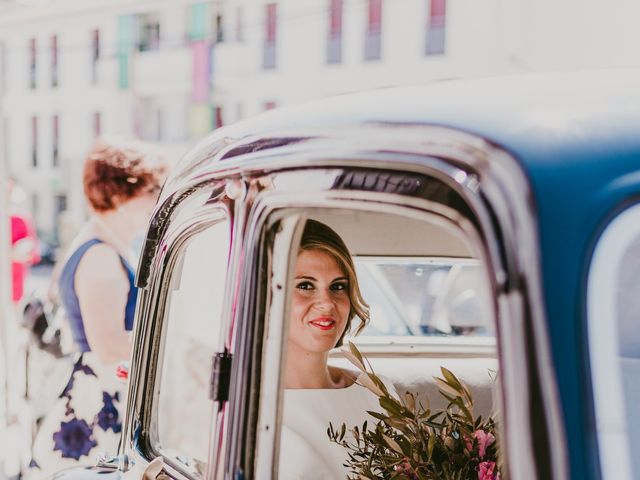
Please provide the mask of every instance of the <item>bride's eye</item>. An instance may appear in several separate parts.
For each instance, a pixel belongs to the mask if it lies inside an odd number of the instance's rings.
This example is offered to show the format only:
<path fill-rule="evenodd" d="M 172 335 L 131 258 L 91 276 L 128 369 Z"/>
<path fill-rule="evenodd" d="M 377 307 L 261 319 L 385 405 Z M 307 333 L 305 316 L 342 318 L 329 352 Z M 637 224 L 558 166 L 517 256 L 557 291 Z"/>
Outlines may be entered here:
<path fill-rule="evenodd" d="M 296 284 L 295 288 L 302 291 L 308 291 L 313 289 L 314 288 L 313 284 L 309 281 L 303 281 Z"/>
<path fill-rule="evenodd" d="M 334 291 L 338 292 L 345 291 L 348 289 L 348 283 L 346 282 L 337 282 L 331 285 L 331 290 Z"/>

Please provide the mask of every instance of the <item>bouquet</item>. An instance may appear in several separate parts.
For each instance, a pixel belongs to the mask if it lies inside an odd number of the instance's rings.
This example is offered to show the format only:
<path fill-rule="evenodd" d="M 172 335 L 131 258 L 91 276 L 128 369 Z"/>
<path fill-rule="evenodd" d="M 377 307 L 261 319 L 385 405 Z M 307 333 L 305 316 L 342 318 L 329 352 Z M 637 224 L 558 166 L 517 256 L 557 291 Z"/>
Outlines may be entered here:
<path fill-rule="evenodd" d="M 344 465 L 350 470 L 349 480 L 377 479 L 418 480 L 499 480 L 498 449 L 496 438 L 496 423 L 492 415 L 485 419 L 473 415 L 473 399 L 468 387 L 449 370 L 441 366 L 442 378 L 435 377 L 440 393 L 448 402 L 445 409 L 432 411 L 427 400 L 423 404 L 414 393 L 407 392 L 399 398 L 392 394 L 354 345 L 349 342 L 349 351 L 345 351 L 345 356 L 366 375 L 360 375 L 359 382 L 378 396 L 381 412 L 368 411 L 375 423 L 365 421 L 363 425 L 350 428 L 351 436 L 345 436 L 348 428 L 344 423 L 339 429 L 330 424 L 327 431 L 330 441 L 342 446 L 348 451 L 348 459 Z"/>

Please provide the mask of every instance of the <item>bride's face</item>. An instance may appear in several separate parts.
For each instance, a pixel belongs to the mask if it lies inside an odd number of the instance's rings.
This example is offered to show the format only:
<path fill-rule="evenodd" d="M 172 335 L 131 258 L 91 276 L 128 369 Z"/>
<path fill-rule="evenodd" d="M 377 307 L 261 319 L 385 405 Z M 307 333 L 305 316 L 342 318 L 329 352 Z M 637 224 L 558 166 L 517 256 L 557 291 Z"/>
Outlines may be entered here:
<path fill-rule="evenodd" d="M 334 257 L 328 253 L 320 250 L 304 250 L 298 256 L 296 264 L 289 333 L 289 341 L 302 350 L 316 353 L 329 351 L 334 347 L 344 331 L 350 310 L 349 287 L 348 278 Z"/>

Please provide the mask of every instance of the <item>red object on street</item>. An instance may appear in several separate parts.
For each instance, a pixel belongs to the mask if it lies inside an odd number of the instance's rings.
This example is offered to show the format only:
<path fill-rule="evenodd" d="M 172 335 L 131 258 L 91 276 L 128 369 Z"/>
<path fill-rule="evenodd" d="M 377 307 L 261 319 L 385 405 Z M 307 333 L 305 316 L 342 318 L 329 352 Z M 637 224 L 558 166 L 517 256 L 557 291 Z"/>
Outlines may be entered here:
<path fill-rule="evenodd" d="M 37 237 L 31 222 L 27 216 L 22 214 L 12 213 L 10 217 L 11 225 L 11 243 L 13 252 L 12 257 L 12 298 L 14 302 L 18 302 L 22 299 L 24 292 L 24 282 L 29 266 L 39 262 L 40 258 L 37 247 Z M 20 249 L 20 242 L 27 242 L 28 247 L 26 252 L 24 252 L 16 258 L 15 252 Z"/>

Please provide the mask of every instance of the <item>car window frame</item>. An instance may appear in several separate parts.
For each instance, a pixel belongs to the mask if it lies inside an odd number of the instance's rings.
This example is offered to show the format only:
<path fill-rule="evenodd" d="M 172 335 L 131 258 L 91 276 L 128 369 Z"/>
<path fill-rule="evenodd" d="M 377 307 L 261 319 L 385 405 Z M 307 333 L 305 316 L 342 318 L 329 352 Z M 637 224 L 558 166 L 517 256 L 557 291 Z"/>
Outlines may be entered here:
<path fill-rule="evenodd" d="M 409 217 L 422 217 L 439 218 L 447 224 L 453 223 L 456 229 L 461 229 L 466 232 L 465 238 L 479 235 L 471 222 L 457 210 L 447 207 L 445 203 L 419 198 L 414 198 L 410 195 L 390 195 L 384 192 L 366 191 L 360 192 L 356 197 L 348 191 L 333 191 L 300 193 L 298 189 L 291 196 L 284 191 L 261 198 L 253 205 L 247 205 L 249 220 L 247 230 L 255 236 L 269 236 L 266 232 L 268 222 L 274 222 L 273 217 L 281 220 L 285 211 L 289 214 L 298 211 L 302 217 L 306 210 L 315 208 L 321 211 L 334 209 L 343 211 L 346 204 L 351 208 L 379 211 L 383 209 L 395 213 L 399 207 Z M 242 472 L 247 478 L 252 478 L 252 473 L 247 472 L 251 465 L 245 465 L 239 460 L 238 453 L 232 455 L 227 460 L 225 474 L 234 476 L 240 463 L 244 465 Z M 263 379 L 268 385 L 270 381 L 280 382 L 280 363 L 276 369 L 272 363 L 271 369 L 261 364 Z M 440 168 L 435 178 L 431 169 L 427 172 L 413 170 L 417 166 L 413 164 L 405 171 L 406 175 L 428 176 L 442 183 L 442 172 Z M 325 176 L 324 185 L 328 171 L 344 171 L 344 167 L 339 169 L 319 166 L 312 169 L 308 168 L 303 169 L 307 178 L 313 171 L 317 171 L 319 177 Z M 255 262 L 263 245 L 254 245 L 249 243 L 247 255 L 248 263 Z M 473 248 L 481 248 L 474 254 L 488 265 L 486 254 L 486 245 L 478 240 L 473 243 Z M 461 179 L 460 170 L 443 162 L 442 168 Z M 262 430 L 259 425 L 257 429 L 262 431 L 269 429 L 273 431 L 274 424 L 273 417 L 267 422 L 263 422 Z M 267 454 L 271 459 L 263 461 L 258 457 L 255 464 L 265 466 L 277 453 L 272 452 Z M 377 165 L 365 167 L 373 171 L 388 172 L 385 168 Z M 267 407 L 276 416 L 278 402 Z M 254 345 L 254 356 L 260 353 L 262 345 Z M 242 438 L 236 441 L 236 452 L 243 450 L 238 444 L 246 440 Z M 268 444 L 269 439 L 256 439 L 258 445 Z M 256 475 L 274 475 L 273 471 L 264 470 Z M 243 383 L 247 380 L 237 371 L 238 382 Z M 272 174 L 280 173 L 277 169 L 272 169 Z M 262 265 L 255 268 L 264 270 L 266 266 Z M 245 448 L 253 451 L 255 445 Z M 253 425 L 248 428 L 252 431 L 257 427 Z M 455 181 L 456 188 L 460 188 L 459 182 Z M 290 279 L 290 274 L 281 278 Z M 255 278 L 251 278 L 251 282 L 255 284 Z M 248 317 L 244 322 L 252 322 Z M 256 405 L 250 407 L 257 411 Z M 290 168 L 282 171 L 291 172 Z M 434 158 L 434 162 L 442 162 Z M 272 434 L 268 436 L 273 440 Z"/>
<path fill-rule="evenodd" d="M 598 446 L 601 474 L 603 479 L 632 478 L 631 455 L 627 428 L 625 403 L 620 369 L 617 363 L 620 357 L 616 352 L 619 345 L 617 323 L 613 329 L 610 324 L 601 320 L 611 315 L 611 306 L 616 306 L 617 271 L 629 244 L 640 237 L 640 201 L 616 213 L 608 222 L 599 235 L 588 263 L 586 306 L 586 314 L 591 386 L 592 390 L 596 433 Z"/>
<path fill-rule="evenodd" d="M 400 171 L 409 174 L 433 176 L 463 190 L 472 211 L 477 212 L 482 228 L 481 248 L 497 285 L 496 301 L 499 314 L 498 336 L 510 339 L 505 343 L 500 341 L 498 350 L 503 367 L 502 383 L 509 395 L 502 394 L 497 400 L 511 420 L 502 424 L 509 434 L 504 436 L 511 473 L 526 479 L 535 477 L 535 472 L 553 472 L 554 477 L 563 478 L 567 470 L 567 446 L 563 433 L 557 388 L 549 353 L 550 346 L 547 332 L 538 265 L 535 259 L 537 233 L 527 180 L 514 159 L 505 151 L 484 145 L 488 149 L 480 155 L 493 161 L 484 164 L 482 187 L 478 182 L 479 178 L 461 171 L 461 156 L 450 164 L 441 154 L 437 158 L 425 156 L 417 163 L 415 154 L 407 155 Z M 361 152 L 358 161 L 349 161 L 343 150 L 339 160 L 315 158 L 305 149 L 303 170 L 307 176 L 312 170 L 335 170 L 338 164 L 342 168 L 387 169 L 389 153 L 377 153 L 369 155 L 364 167 Z M 291 208 L 302 203 L 308 206 L 331 207 L 341 196 L 334 191 L 322 193 L 312 190 L 303 194 L 288 195 L 284 192 L 274 201 L 256 207 L 261 218 L 281 207 Z M 297 151 L 289 146 L 283 158 L 279 152 L 259 153 L 244 175 L 280 172 L 278 165 L 286 165 L 287 171 L 300 169 L 285 161 Z M 233 475 L 243 463 L 236 457 L 227 457 L 226 473 Z M 421 200 L 404 196 L 404 207 L 414 208 Z M 442 204 L 425 200 L 433 208 L 432 212 L 442 214 Z M 395 173 L 403 155 L 400 149 L 394 153 Z M 541 396 L 540 401 L 530 402 L 532 392 Z M 523 411 L 522 404 L 530 404 L 531 411 Z M 344 192 L 344 198 L 354 199 L 352 193 Z M 528 280 L 525 290 L 521 281 L 524 275 Z M 358 198 L 367 197 L 369 192 L 361 192 Z M 534 417 L 546 420 L 532 423 Z M 257 224 L 252 220 L 250 228 L 255 229 Z M 466 135 L 455 132 L 454 137 Z M 253 156 L 249 153 L 243 160 Z M 476 143 L 471 149 L 479 148 Z"/>
<path fill-rule="evenodd" d="M 276 319 L 289 318 L 290 300 L 289 296 L 292 289 L 293 270 L 295 266 L 297 248 L 290 248 L 298 245 L 306 219 L 315 213 L 333 211 L 342 213 L 356 211 L 375 212 L 381 209 L 388 209 L 389 213 L 415 221 L 431 221 L 435 217 L 443 218 L 442 213 L 431 210 L 427 207 L 422 211 L 417 205 L 407 206 L 395 199 L 387 198 L 385 202 L 373 193 L 367 201 L 350 199 L 334 200 L 330 206 L 323 206 L 321 202 L 311 202 L 306 206 L 276 208 L 273 213 L 291 223 L 286 227 L 281 227 L 276 239 L 284 236 L 282 242 L 289 254 L 281 258 L 280 267 L 273 270 L 273 277 L 286 286 L 281 295 L 273 294 L 278 300 L 279 307 L 270 315 L 277 320 L 268 323 L 281 324 L 271 328 L 281 334 L 279 346 L 272 342 L 272 348 L 280 348 L 280 358 L 278 381 L 279 387 L 275 418 L 270 419 L 276 428 L 266 428 L 267 421 L 258 430 L 274 432 L 269 435 L 274 445 L 272 450 L 265 455 L 271 459 L 270 471 L 256 469 L 255 478 L 261 478 L 265 475 L 278 479 L 280 434 L 282 421 L 281 412 L 283 399 L 282 376 L 287 327 L 287 323 Z M 370 344 L 363 347 L 363 353 L 384 353 L 384 349 L 391 354 L 414 351 L 415 345 L 406 345 L 402 347 L 397 343 L 390 343 L 386 346 Z M 482 250 L 478 248 L 477 233 L 467 225 L 463 227 L 451 218 L 443 217 L 456 230 L 476 239 L 471 247 L 477 257 L 481 259 L 485 256 Z M 487 343 L 479 356 L 485 356 L 489 350 L 495 355 L 495 341 L 493 346 Z M 259 468 L 267 468 L 268 463 L 257 452 Z M 257 444 L 266 444 L 263 437 L 258 439 Z M 267 355 L 276 358 L 275 354 L 267 351 Z M 448 345 L 441 345 L 444 350 L 448 350 Z M 337 352 L 333 351 L 331 355 L 336 356 Z M 271 368 L 276 368 L 272 362 Z M 399 337 L 392 337 L 395 341 Z M 421 344 L 428 348 L 427 344 Z"/>
<path fill-rule="evenodd" d="M 166 342 L 167 322 L 171 307 L 171 293 L 174 288 L 175 274 L 182 275 L 182 263 L 185 252 L 191 240 L 201 232 L 217 224 L 230 220 L 226 210 L 218 205 L 207 205 L 202 208 L 191 218 L 183 223 L 174 233 L 175 237 L 169 246 L 166 262 L 166 269 L 161 282 L 165 284 L 163 295 L 165 300 L 158 312 L 160 328 L 159 332 L 160 336 L 155 351 L 155 369 L 152 381 L 153 401 L 149 402 L 147 409 L 149 415 L 148 428 L 148 448 L 147 453 L 157 457 L 162 457 L 166 466 L 170 467 L 174 477 L 179 472 L 183 478 L 194 480 L 201 480 L 206 477 L 206 473 L 202 477 L 198 476 L 185 465 L 176 461 L 173 457 L 164 455 L 158 432 L 157 425 L 160 386 L 162 378 L 161 366 L 163 365 L 162 356 Z M 227 308 L 223 305 L 229 302 L 223 300 L 221 320 L 220 345 L 224 342 L 226 335 L 224 313 Z M 213 401 L 211 417 L 212 425 L 216 415 Z M 225 281 L 224 289 L 226 294 L 228 287 Z M 207 470 L 211 467 L 207 458 Z M 215 351 L 221 350 L 220 346 Z"/>
<path fill-rule="evenodd" d="M 209 470 L 213 468 L 211 460 L 222 460 L 209 455 L 206 473 L 201 477 L 184 465 L 163 454 L 159 441 L 157 427 L 158 388 L 161 381 L 160 367 L 162 360 L 160 356 L 164 347 L 167 318 L 171 309 L 170 300 L 176 273 L 181 273 L 181 259 L 192 238 L 207 228 L 224 221 L 228 221 L 229 245 L 231 250 L 233 217 L 215 182 L 209 182 L 201 185 L 179 204 L 168 219 L 157 244 L 146 284 L 140 286 L 140 296 L 134 331 L 134 344 L 130 377 L 129 394 L 126 417 L 131 419 L 124 424 L 122 438 L 130 442 L 135 452 L 147 461 L 162 457 L 164 470 L 172 479 L 199 480 L 210 477 Z M 226 341 L 229 327 L 228 310 L 228 293 L 231 264 L 231 251 L 226 266 L 221 321 L 220 343 Z M 215 421 L 219 407 L 212 402 L 212 429 L 215 428 Z"/>
<path fill-rule="evenodd" d="M 197 212 L 193 219 L 193 224 L 183 231 L 180 237 L 176 239 L 176 246 L 172 254 L 176 258 L 167 260 L 174 262 L 167 285 L 168 289 L 162 317 L 161 337 L 157 357 L 154 391 L 154 401 L 151 407 L 152 423 L 153 429 L 150 428 L 150 438 L 152 451 L 162 457 L 173 466 L 179 465 L 181 470 L 189 473 L 189 478 L 196 480 L 201 480 L 205 478 L 205 474 L 197 476 L 182 463 L 175 462 L 174 456 L 167 456 L 162 446 L 158 428 L 159 420 L 158 408 L 160 403 L 159 397 L 163 378 L 164 355 L 166 347 L 169 318 L 172 308 L 173 293 L 182 281 L 184 261 L 185 255 L 193 241 L 201 234 L 212 228 L 226 223 L 227 229 L 226 234 L 230 244 L 231 237 L 230 220 L 225 210 L 217 205 L 209 205 Z M 220 312 L 220 329 L 218 341 L 213 354 L 222 350 L 226 336 L 224 321 L 225 304 L 227 303 L 225 294 L 227 287 L 225 280 L 223 287 L 222 300 Z M 211 405 L 212 425 L 214 416 L 214 402 L 208 398 Z M 197 459 L 206 463 L 208 459 Z M 229 268 L 227 255 L 227 269 Z M 180 388 L 176 384 L 173 388 Z M 211 437 L 209 431 L 207 436 Z"/>
<path fill-rule="evenodd" d="M 504 410 L 509 419 L 504 425 L 509 434 L 506 439 L 513 474 L 522 479 L 535 478 L 535 471 L 552 478 L 565 478 L 568 473 L 568 454 L 554 366 L 552 362 L 541 280 L 539 243 L 535 204 L 528 177 L 516 158 L 496 144 L 478 136 L 446 127 L 415 123 L 357 123 L 338 128 L 318 126 L 301 131 L 255 132 L 248 136 L 210 139 L 208 144 L 202 143 L 198 159 L 185 175 L 171 183 L 171 191 L 161 197 L 168 212 L 173 208 L 176 195 L 183 195 L 197 184 L 214 179 L 243 178 L 245 183 L 269 181 L 268 175 L 287 170 L 303 173 L 304 187 L 297 190 L 330 203 L 336 196 L 322 196 L 307 183 L 307 173 L 313 170 L 330 170 L 358 168 L 381 169 L 392 175 L 407 173 L 426 175 L 442 179 L 461 193 L 482 224 L 483 241 L 494 270 L 499 291 L 499 338 L 509 338 L 508 344 L 499 346 L 500 355 L 506 359 L 502 380 L 506 392 Z M 257 212 L 243 213 L 233 238 L 245 238 L 245 232 L 254 225 L 254 216 L 263 216 L 272 205 L 254 204 Z M 238 436 L 230 442 L 236 446 L 243 442 L 247 425 L 239 425 L 242 430 L 234 433 L 230 427 L 226 434 Z M 144 258 L 151 258 L 158 242 L 148 236 Z M 296 205 L 294 194 L 280 191 L 283 206 Z M 235 458 L 227 454 L 225 472 L 233 474 Z M 253 245 L 248 245 L 244 264 L 254 260 Z M 144 260 L 140 271 L 143 284 L 149 272 Z M 157 214 L 162 226 L 164 210 Z M 242 472 L 243 462 L 235 464 Z M 345 192 L 345 196 L 353 197 L 354 192 Z"/>

